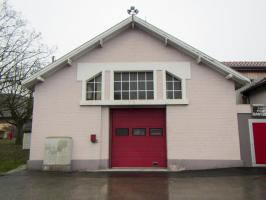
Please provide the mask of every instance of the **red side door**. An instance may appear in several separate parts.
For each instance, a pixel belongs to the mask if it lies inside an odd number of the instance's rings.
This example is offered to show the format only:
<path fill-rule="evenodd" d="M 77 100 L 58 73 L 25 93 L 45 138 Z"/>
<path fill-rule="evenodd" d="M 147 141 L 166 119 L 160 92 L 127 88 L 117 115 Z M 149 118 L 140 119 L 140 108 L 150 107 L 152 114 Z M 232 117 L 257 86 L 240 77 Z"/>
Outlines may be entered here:
<path fill-rule="evenodd" d="M 253 123 L 253 130 L 254 144 L 255 152 L 256 164 L 266 164 L 266 123 Z"/>
<path fill-rule="evenodd" d="M 143 109 L 137 108 L 132 108 L 128 109 L 113 109 L 112 111 L 111 148 L 111 167 L 166 167 L 166 141 L 165 118 L 165 109 L 157 108 L 147 108 Z"/>

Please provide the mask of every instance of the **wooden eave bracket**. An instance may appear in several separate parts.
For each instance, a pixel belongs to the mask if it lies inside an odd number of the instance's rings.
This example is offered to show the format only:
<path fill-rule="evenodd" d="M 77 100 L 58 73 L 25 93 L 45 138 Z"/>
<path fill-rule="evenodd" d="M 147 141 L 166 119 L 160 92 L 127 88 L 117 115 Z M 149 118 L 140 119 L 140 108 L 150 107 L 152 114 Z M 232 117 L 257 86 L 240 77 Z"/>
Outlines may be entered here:
<path fill-rule="evenodd" d="M 168 44 L 168 38 L 165 38 L 165 43 L 164 41 L 166 47 Z"/>
<path fill-rule="evenodd" d="M 39 76 L 35 79 L 41 82 L 44 82 L 45 80 L 43 77 Z"/>
<path fill-rule="evenodd" d="M 68 66 L 72 66 L 72 61 L 69 57 L 67 60 L 67 62 Z"/>
<path fill-rule="evenodd" d="M 103 39 L 100 39 L 99 41 L 99 45 L 102 49 L 103 45 Z"/>
<path fill-rule="evenodd" d="M 196 61 L 198 65 L 199 64 L 202 63 L 202 57 L 200 56 L 199 55 Z"/>
<path fill-rule="evenodd" d="M 225 78 L 228 80 L 233 78 L 233 74 L 229 73 L 231 74 L 228 74 Z"/>

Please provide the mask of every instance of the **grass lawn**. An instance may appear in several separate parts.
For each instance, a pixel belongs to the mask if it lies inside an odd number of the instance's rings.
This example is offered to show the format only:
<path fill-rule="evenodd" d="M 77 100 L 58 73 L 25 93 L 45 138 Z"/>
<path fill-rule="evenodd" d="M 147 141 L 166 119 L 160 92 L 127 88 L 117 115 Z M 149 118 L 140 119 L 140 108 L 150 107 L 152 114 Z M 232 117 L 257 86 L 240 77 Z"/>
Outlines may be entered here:
<path fill-rule="evenodd" d="M 10 170 L 14 169 L 23 164 L 27 164 L 26 163 L 29 157 L 29 150 L 22 150 L 22 146 L 20 145 L 15 145 L 15 140 L 9 141 L 11 140 L 5 140 L 1 139 L 0 142 L 0 173 L 6 172 Z"/>

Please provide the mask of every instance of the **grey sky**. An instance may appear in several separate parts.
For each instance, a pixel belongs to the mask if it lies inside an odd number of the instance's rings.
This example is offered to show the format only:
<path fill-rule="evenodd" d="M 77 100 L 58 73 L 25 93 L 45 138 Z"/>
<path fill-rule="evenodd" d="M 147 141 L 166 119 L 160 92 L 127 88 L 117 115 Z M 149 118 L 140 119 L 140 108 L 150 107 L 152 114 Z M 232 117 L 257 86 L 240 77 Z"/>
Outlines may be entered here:
<path fill-rule="evenodd" d="M 24 18 L 28 20 L 29 24 L 42 34 L 45 43 L 49 45 L 58 47 L 56 54 L 57 58 L 68 52 L 114 25 L 127 17 L 126 11 L 131 5 L 135 5 L 140 11 L 138 16 L 169 33 L 200 50 L 221 61 L 238 60 L 266 60 L 266 0 L 92 0 L 9 0 L 10 4 L 17 10 L 21 12 Z"/>

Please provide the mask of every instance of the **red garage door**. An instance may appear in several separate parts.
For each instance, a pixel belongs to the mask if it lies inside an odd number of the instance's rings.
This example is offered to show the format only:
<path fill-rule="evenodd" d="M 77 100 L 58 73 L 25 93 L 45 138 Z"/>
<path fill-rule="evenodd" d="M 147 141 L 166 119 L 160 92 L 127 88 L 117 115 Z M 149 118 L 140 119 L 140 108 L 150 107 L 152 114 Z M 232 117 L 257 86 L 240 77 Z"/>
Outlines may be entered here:
<path fill-rule="evenodd" d="M 266 123 L 256 123 L 256 122 L 252 124 L 253 126 L 253 134 L 254 142 L 255 154 L 256 164 L 266 164 Z"/>
<path fill-rule="evenodd" d="M 158 108 L 146 109 L 139 109 L 112 109 L 112 128 L 111 133 L 112 137 L 111 142 L 111 167 L 152 167 L 154 166 L 159 167 L 166 167 L 166 142 L 165 119 L 165 109 Z"/>

